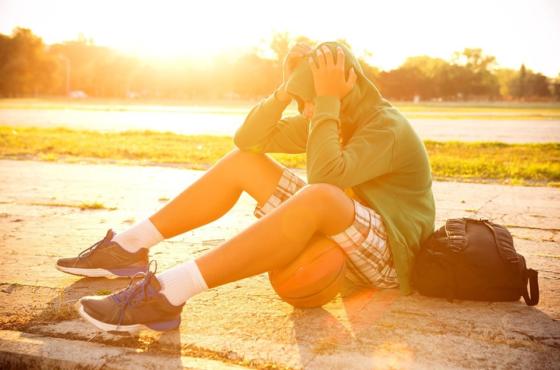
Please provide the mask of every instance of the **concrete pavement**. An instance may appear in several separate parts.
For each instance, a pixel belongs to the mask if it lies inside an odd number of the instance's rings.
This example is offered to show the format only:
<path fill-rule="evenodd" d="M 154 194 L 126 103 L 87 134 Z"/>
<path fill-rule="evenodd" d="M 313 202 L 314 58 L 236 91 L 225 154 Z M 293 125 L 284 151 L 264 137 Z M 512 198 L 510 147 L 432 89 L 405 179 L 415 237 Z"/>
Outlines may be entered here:
<path fill-rule="evenodd" d="M 55 163 L 1 160 L 0 165 L 0 333 L 0 364 L 38 357 L 66 367 L 123 367 L 125 363 L 147 368 L 157 368 L 158 356 L 167 368 L 217 368 L 221 367 L 370 369 L 375 368 L 558 368 L 560 356 L 560 189 L 446 182 L 434 183 L 434 190 L 437 201 L 437 226 L 450 217 L 486 217 L 508 226 L 514 236 L 517 250 L 527 258 L 527 265 L 540 271 L 541 303 L 536 307 L 527 307 L 523 302 L 495 303 L 457 301 L 453 302 L 414 295 L 402 298 L 396 290 L 366 290 L 336 299 L 322 308 L 308 310 L 294 309 L 276 297 L 265 274 L 208 291 L 194 298 L 186 305 L 180 330 L 159 335 L 147 331 L 132 337 L 101 333 L 78 317 L 73 309 L 74 302 L 83 295 L 104 294 L 126 286 L 128 279 L 82 279 L 58 272 L 53 266 L 57 258 L 76 254 L 101 238 L 109 227 L 120 230 L 147 216 L 197 178 L 202 172 L 168 167 L 153 167 Z M 219 221 L 162 243 L 150 251 L 162 270 L 199 255 L 237 233 L 252 223 L 253 200 L 244 195 L 234 209 Z M 91 210 L 78 208 L 83 203 L 102 203 L 107 209 Z M 105 360 L 96 362 L 82 356 L 91 349 L 91 355 Z M 120 353 L 131 362 L 117 361 Z M 67 357 L 58 353 L 64 347 Z"/>

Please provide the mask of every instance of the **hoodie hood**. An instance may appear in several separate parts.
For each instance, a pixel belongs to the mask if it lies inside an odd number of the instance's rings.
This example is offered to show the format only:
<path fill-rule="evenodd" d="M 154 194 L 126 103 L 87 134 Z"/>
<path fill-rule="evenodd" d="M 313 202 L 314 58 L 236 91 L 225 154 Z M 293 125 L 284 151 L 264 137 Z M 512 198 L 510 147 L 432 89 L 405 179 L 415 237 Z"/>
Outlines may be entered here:
<path fill-rule="evenodd" d="M 358 125 L 364 123 L 374 114 L 382 108 L 390 105 L 381 95 L 377 88 L 365 75 L 357 58 L 352 54 L 348 48 L 341 44 L 334 42 L 326 42 L 317 46 L 310 54 L 315 60 L 316 56 L 315 52 L 324 45 L 329 47 L 336 61 L 337 53 L 336 48 L 339 47 L 343 50 L 345 58 L 345 76 L 348 76 L 349 69 L 354 67 L 357 77 L 355 85 L 350 91 L 341 101 L 341 113 L 340 117 L 342 125 L 347 124 Z M 288 93 L 295 97 L 301 110 L 301 104 L 305 101 L 314 101 L 316 97 L 312 72 L 306 57 L 304 58 L 287 81 L 286 90 Z"/>

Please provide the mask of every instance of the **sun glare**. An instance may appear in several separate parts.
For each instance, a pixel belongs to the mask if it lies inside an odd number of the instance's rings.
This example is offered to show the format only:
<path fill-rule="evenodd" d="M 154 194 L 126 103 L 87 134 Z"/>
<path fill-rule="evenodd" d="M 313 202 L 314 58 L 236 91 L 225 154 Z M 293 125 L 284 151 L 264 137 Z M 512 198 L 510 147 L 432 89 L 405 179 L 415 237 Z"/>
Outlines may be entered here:
<path fill-rule="evenodd" d="M 27 1 L 3 0 L 0 4 L 0 32 L 8 34 L 17 26 L 29 27 L 49 44 L 74 39 L 80 34 L 100 45 L 104 45 L 137 55 L 158 58 L 186 57 L 201 61 L 207 61 L 216 55 L 233 54 L 256 48 L 266 53 L 267 43 L 275 32 L 288 32 L 292 36 L 304 35 L 312 39 L 323 41 L 343 38 L 347 40 L 358 54 L 369 55 L 371 63 L 383 69 L 397 68 L 408 56 L 427 55 L 449 59 L 455 51 L 476 47 L 496 56 L 500 66 L 517 68 L 524 63 L 553 77 L 559 73 L 560 52 L 538 41 L 560 33 L 558 18 L 560 3 L 542 0 L 537 4 L 527 1 L 503 1 L 489 2 L 482 0 L 455 2 L 428 0 L 421 2 L 408 1 L 382 2 L 348 1 L 343 4 L 337 1 L 307 2 L 285 0 L 280 3 L 253 0 L 192 2 L 175 0 L 149 1 L 133 0 L 111 1 L 107 0 L 89 1 Z"/>

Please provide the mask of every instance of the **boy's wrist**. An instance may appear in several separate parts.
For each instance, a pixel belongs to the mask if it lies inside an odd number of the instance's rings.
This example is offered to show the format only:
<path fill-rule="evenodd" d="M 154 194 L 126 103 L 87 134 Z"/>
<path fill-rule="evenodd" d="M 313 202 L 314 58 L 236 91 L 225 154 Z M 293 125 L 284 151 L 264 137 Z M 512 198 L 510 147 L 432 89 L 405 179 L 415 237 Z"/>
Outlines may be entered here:
<path fill-rule="evenodd" d="M 326 96 L 317 96 L 315 100 L 315 107 L 314 112 L 317 113 L 326 114 L 338 118 L 340 114 L 340 108 L 341 104 L 340 99 L 334 96 L 330 96 L 324 95 Z"/>
<path fill-rule="evenodd" d="M 292 96 L 286 92 L 285 87 L 285 85 L 281 85 L 274 93 L 274 97 L 279 101 L 285 103 L 290 103 L 292 99 Z"/>

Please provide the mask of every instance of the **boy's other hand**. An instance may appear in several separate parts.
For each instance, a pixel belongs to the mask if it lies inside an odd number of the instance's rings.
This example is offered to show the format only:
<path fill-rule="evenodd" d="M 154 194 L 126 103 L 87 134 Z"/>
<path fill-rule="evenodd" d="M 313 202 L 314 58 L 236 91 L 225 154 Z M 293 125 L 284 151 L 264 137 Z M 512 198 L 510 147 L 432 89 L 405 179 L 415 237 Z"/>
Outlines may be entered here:
<path fill-rule="evenodd" d="M 293 72 L 306 55 L 308 55 L 312 50 L 310 46 L 304 43 L 298 43 L 290 49 L 283 62 L 283 82 L 286 83 Z"/>
<path fill-rule="evenodd" d="M 357 79 L 357 76 L 353 68 L 350 69 L 348 79 L 345 78 L 344 53 L 341 48 L 336 48 L 337 56 L 335 64 L 333 54 L 329 48 L 325 45 L 316 51 L 317 64 L 310 56 L 308 60 L 310 65 L 314 80 L 315 91 L 317 96 L 332 96 L 341 99 L 348 94 L 353 87 Z"/>

